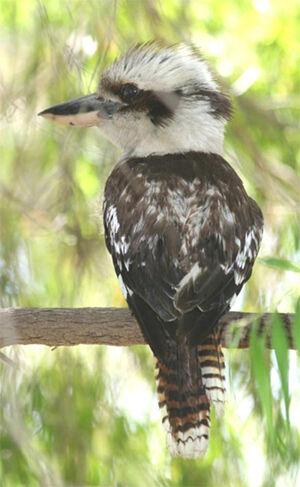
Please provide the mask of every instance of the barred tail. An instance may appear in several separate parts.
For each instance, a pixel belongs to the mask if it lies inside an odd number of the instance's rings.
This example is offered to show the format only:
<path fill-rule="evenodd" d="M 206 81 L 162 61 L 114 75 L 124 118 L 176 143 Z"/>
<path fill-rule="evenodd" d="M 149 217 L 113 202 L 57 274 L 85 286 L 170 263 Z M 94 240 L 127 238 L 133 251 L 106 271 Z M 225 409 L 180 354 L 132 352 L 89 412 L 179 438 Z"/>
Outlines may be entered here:
<path fill-rule="evenodd" d="M 223 416 L 224 410 L 226 388 L 225 381 L 225 363 L 220 341 L 220 332 L 213 332 L 207 336 L 205 340 L 201 345 L 197 347 L 198 352 L 199 362 L 201 369 L 202 379 L 209 402 L 214 404 L 216 414 L 219 418 Z"/>
<path fill-rule="evenodd" d="M 162 420 L 167 432 L 167 446 L 169 451 L 172 456 L 181 456 L 185 458 L 195 458 L 203 455 L 206 451 L 208 444 L 210 420 L 209 412 L 210 408 L 209 402 L 202 381 L 198 360 L 198 354 L 196 348 L 192 349 L 186 344 L 179 344 L 174 341 L 167 360 L 163 363 L 157 360 L 156 366 L 157 372 L 156 376 L 157 382 L 159 401 L 159 406 L 162 410 L 163 414 Z"/>
<path fill-rule="evenodd" d="M 181 456 L 185 458 L 196 458 L 205 454 L 208 445 L 210 421 L 210 403 L 214 403 L 219 414 L 223 408 L 225 391 L 224 380 L 224 360 L 217 334 L 213 333 L 207 337 L 201 346 L 191 348 L 187 343 L 178 343 L 174 340 L 170 345 L 168 356 L 164 361 L 156 360 L 156 376 L 159 401 L 159 406 L 164 414 L 162 420 L 167 432 L 167 446 L 171 456 Z"/>

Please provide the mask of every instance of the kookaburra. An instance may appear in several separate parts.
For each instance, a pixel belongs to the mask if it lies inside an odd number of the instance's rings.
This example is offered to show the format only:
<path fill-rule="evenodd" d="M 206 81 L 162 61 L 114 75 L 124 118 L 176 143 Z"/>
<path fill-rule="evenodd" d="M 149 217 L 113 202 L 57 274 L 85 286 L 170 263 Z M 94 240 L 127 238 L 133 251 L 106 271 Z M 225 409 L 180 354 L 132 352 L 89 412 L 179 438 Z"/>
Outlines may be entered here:
<path fill-rule="evenodd" d="M 124 295 L 156 359 L 156 375 L 160 407 L 163 411 L 163 422 L 167 431 L 167 445 L 171 455 L 192 458 L 203 455 L 207 449 L 210 423 L 210 410 L 212 403 L 218 415 L 223 413 L 225 391 L 224 362 L 217 325 L 221 316 L 229 310 L 231 302 L 249 278 L 259 249 L 263 226 L 262 213 L 257 205 L 247 194 L 240 178 L 222 156 L 224 127 L 231 114 L 231 101 L 221 92 L 204 60 L 194 48 L 184 45 L 167 47 L 149 43 L 134 47 L 116 61 L 102 74 L 97 92 L 44 110 L 40 115 L 64 125 L 98 126 L 111 141 L 123 149 L 123 155 L 110 174 L 105 187 L 103 210 L 106 242 Z"/>

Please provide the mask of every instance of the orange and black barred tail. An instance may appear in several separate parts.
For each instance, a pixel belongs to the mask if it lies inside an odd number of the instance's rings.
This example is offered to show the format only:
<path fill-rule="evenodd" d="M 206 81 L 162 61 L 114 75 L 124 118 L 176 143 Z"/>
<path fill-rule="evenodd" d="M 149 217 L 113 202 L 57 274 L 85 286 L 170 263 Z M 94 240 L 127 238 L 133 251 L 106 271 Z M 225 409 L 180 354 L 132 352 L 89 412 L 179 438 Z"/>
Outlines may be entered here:
<path fill-rule="evenodd" d="M 202 379 L 209 402 L 214 404 L 215 410 L 218 417 L 222 416 L 224 411 L 225 397 L 226 390 L 225 381 L 225 363 L 220 341 L 220 333 L 216 331 L 207 336 L 205 340 L 201 345 L 197 347 L 199 363 L 201 370 Z"/>
<path fill-rule="evenodd" d="M 201 375 L 198 351 L 195 347 L 191 348 L 187 343 L 182 343 L 178 344 L 173 340 L 167 359 L 164 364 L 162 361 L 157 360 L 156 367 L 156 376 L 159 399 L 159 405 L 163 412 L 163 423 L 167 431 L 167 446 L 169 451 L 172 456 L 181 456 L 185 458 L 195 458 L 203 455 L 206 451 L 208 444 L 210 420 L 210 405 L 205 390 Z"/>
<path fill-rule="evenodd" d="M 156 366 L 156 376 L 159 400 L 159 405 L 163 413 L 163 423 L 167 431 L 167 445 L 171 456 L 181 456 L 185 458 L 194 458 L 202 456 L 207 451 L 210 422 L 210 404 L 214 404 L 218 417 L 222 414 L 224 408 L 225 392 L 224 359 L 219 340 L 219 333 L 212 332 L 200 346 L 191 348 L 187 343 L 178 343 L 174 340 L 169 350 L 168 359 L 163 362 L 157 359 Z"/>

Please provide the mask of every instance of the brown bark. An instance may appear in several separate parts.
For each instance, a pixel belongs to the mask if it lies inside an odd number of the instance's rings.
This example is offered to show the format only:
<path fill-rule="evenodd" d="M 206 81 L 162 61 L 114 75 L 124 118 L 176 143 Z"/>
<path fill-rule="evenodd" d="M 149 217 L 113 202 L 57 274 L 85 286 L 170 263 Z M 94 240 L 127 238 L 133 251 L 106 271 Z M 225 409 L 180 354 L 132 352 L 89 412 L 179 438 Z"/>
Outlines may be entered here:
<path fill-rule="evenodd" d="M 124 308 L 9 308 L 0 310 L 0 347 L 16 344 L 44 344 L 52 347 L 85 344 L 110 345 L 127 346 L 146 343 L 136 322 L 128 309 Z M 256 322 L 259 334 L 266 330 L 267 338 L 267 345 L 270 346 L 272 314 L 268 313 L 261 315 L 251 313 L 229 312 L 221 318 L 219 325 L 221 329 L 222 343 L 225 348 L 248 348 L 250 332 Z M 293 314 L 279 314 L 285 327 L 290 349 L 296 348 L 292 338 Z"/>

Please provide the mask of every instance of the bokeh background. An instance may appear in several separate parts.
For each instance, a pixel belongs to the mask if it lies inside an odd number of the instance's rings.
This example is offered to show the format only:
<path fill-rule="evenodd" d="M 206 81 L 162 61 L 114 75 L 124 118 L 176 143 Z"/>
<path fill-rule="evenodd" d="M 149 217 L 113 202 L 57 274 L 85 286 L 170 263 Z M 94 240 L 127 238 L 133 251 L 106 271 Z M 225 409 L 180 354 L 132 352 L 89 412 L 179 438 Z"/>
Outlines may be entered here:
<path fill-rule="evenodd" d="M 300 165 L 300 6 L 298 0 L 227 0 L 223 2 L 216 0 L 48 0 L 0 0 L 0 233 L 0 306 L 74 307 L 87 306 L 125 306 L 104 242 L 101 218 L 101 197 L 106 178 L 120 153 L 95 128 L 85 129 L 60 127 L 38 118 L 36 113 L 49 106 L 95 90 L 99 74 L 115 57 L 137 42 L 160 38 L 169 42 L 192 42 L 199 46 L 224 85 L 234 97 L 235 114 L 227 130 L 225 155 L 244 181 L 247 190 L 262 208 L 265 218 L 265 232 L 261 252 L 252 277 L 235 305 L 236 310 L 294 312 L 299 293 Z M 267 352 L 261 343 L 249 351 L 227 351 L 228 401 L 224 421 L 214 420 L 208 452 L 204 459 L 187 461 L 169 458 L 156 402 L 152 355 L 146 346 L 125 348 L 83 346 L 51 350 L 42 346 L 12 347 L 2 350 L 15 364 L 0 361 L 0 482 L 3 487 L 120 486 L 231 486 L 300 486 L 300 366 L 296 352 L 288 352 L 278 327 L 276 352 Z"/>

